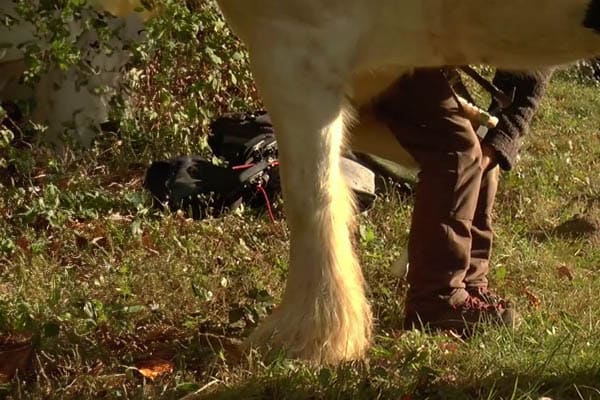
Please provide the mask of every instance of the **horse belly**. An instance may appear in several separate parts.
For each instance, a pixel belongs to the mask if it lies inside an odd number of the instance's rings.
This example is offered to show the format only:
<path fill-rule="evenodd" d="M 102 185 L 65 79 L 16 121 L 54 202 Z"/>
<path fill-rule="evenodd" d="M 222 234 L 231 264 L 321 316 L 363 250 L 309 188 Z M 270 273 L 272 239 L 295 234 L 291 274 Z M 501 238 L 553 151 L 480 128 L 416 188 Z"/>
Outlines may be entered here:
<path fill-rule="evenodd" d="M 561 64 L 600 55 L 600 15 L 589 15 L 595 10 L 600 9 L 600 0 L 490 0 L 483 2 L 476 0 L 383 0 L 368 12 L 365 31 L 360 43 L 358 62 L 356 68 L 360 70 L 375 69 L 382 66 L 397 65 L 409 67 L 426 67 L 467 64 L 490 64 L 498 67 L 522 69 Z"/>

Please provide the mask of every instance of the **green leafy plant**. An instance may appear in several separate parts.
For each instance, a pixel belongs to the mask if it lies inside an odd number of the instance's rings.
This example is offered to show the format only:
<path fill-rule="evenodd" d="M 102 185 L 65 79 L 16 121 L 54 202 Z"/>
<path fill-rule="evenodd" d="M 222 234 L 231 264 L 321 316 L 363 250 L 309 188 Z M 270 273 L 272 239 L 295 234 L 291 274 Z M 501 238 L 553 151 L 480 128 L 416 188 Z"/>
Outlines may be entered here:
<path fill-rule="evenodd" d="M 148 154 L 169 156 L 187 153 L 204 153 L 208 151 L 205 139 L 208 125 L 215 116 L 227 112 L 259 108 L 257 96 L 247 64 L 247 55 L 240 42 L 230 33 L 214 1 L 200 0 L 183 2 L 175 0 L 168 0 L 160 3 L 160 13 L 147 23 L 145 39 L 134 46 L 135 61 L 128 75 L 129 93 L 115 100 L 121 103 L 115 108 L 113 118 L 120 120 L 122 133 L 134 147 L 134 151 Z"/>

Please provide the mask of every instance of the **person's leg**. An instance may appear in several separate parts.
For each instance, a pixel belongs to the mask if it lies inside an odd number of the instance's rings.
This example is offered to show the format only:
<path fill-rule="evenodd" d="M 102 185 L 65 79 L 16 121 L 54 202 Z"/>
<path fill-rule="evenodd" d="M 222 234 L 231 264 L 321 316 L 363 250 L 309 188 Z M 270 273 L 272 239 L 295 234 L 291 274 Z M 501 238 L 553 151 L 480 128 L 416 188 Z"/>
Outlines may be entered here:
<path fill-rule="evenodd" d="M 492 212 L 498 187 L 499 173 L 499 166 L 484 173 L 481 185 L 478 202 L 471 229 L 472 244 L 470 265 L 464 280 L 469 295 L 497 308 L 502 308 L 506 310 L 503 320 L 513 326 L 519 325 L 521 321 L 520 316 L 511 302 L 503 298 L 488 287 L 488 276 L 490 269 L 490 261 L 493 243 Z"/>
<path fill-rule="evenodd" d="M 465 282 L 471 263 L 473 221 L 482 188 L 486 194 L 489 190 L 493 200 L 494 186 L 484 178 L 481 166 L 481 147 L 469 121 L 461 115 L 459 106 L 443 73 L 438 70 L 418 70 L 413 76 L 400 80 L 378 100 L 375 109 L 377 117 L 387 124 L 400 143 L 418 163 L 421 169 L 416 190 L 416 196 L 408 247 L 410 269 L 407 277 L 409 284 L 406 302 L 404 326 L 409 328 L 427 325 L 432 328 L 454 330 L 460 332 L 470 331 L 484 320 L 514 326 L 513 312 L 503 303 L 490 303 L 478 296 L 471 295 Z"/>
<path fill-rule="evenodd" d="M 493 240 L 492 219 L 492 212 L 498 185 L 499 169 L 500 168 L 496 167 L 483 174 L 476 211 L 475 212 L 471 229 L 472 242 L 471 251 L 470 264 L 465 279 L 465 283 L 469 291 L 474 293 L 480 290 L 487 290 L 488 286 L 488 281 L 489 265 Z"/>
<path fill-rule="evenodd" d="M 427 314 L 436 314 L 439 310 L 464 303 L 469 296 L 465 289 L 464 278 L 470 263 L 471 241 L 471 226 L 476 207 L 482 177 L 481 164 L 481 149 L 476 135 L 469 121 L 460 115 L 460 111 L 444 74 L 439 70 L 418 70 L 410 77 L 402 79 L 379 100 L 377 107 L 378 115 L 390 128 L 404 148 L 413 156 L 420 166 L 419 181 L 416 188 L 416 196 L 408 247 L 410 265 L 408 279 L 410 286 L 407 298 L 407 317 L 427 318 Z"/>

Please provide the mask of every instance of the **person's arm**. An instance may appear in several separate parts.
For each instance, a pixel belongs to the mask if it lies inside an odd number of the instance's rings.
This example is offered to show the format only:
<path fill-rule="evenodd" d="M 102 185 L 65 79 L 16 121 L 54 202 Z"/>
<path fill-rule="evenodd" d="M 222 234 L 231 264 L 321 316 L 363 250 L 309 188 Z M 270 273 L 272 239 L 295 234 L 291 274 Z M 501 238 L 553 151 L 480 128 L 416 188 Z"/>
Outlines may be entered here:
<path fill-rule="evenodd" d="M 522 136 L 527 133 L 531 120 L 538 108 L 554 69 L 545 69 L 536 71 L 520 72 L 513 72 L 501 70 L 497 71 L 493 81 L 496 86 L 507 93 L 511 93 L 515 88 L 515 97 L 513 103 L 498 115 L 499 124 L 488 132 L 482 144 L 491 154 L 493 161 L 499 164 L 502 169 L 509 170 L 513 167 L 522 142 Z M 497 105 L 493 102 L 489 110 L 493 110 Z"/>

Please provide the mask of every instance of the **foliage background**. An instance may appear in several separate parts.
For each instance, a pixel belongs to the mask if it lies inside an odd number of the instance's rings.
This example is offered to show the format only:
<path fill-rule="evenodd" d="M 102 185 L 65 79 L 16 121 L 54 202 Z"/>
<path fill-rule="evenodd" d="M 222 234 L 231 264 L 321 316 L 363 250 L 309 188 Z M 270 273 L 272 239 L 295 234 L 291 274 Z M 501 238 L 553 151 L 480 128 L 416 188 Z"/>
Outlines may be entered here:
<path fill-rule="evenodd" d="M 161 4 L 161 13 L 169 17 L 152 19 L 148 26 L 147 39 L 134 48 L 136 69 L 131 76 L 128 96 L 124 98 L 125 103 L 116 110 L 128 110 L 128 114 L 114 116 L 123 121 L 121 129 L 131 135 L 131 140 L 138 143 L 138 148 L 156 155 L 166 151 L 168 156 L 182 152 L 193 153 L 206 149 L 204 138 L 207 126 L 214 117 L 226 112 L 251 110 L 259 106 L 255 89 L 247 65 L 247 54 L 239 42 L 228 30 L 213 1 L 199 0 L 189 0 L 185 2 L 170 0 Z"/>
<path fill-rule="evenodd" d="M 213 1 L 197 0 L 180 1 L 168 0 L 160 3 L 160 17 L 151 19 L 146 26 L 143 40 L 129 40 L 124 45 L 131 50 L 132 58 L 123 69 L 124 80 L 120 86 L 105 90 L 118 90 L 112 100 L 111 123 L 104 126 L 110 129 L 99 135 L 98 140 L 104 143 L 116 134 L 128 145 L 133 157 L 149 158 L 184 153 L 196 153 L 206 151 L 204 136 L 209 122 L 216 114 L 258 107 L 257 98 L 247 66 L 247 55 L 236 38 L 230 34 Z M 110 54 L 123 37 L 122 31 L 109 22 L 116 18 L 98 11 L 85 0 L 62 0 L 57 2 L 45 1 L 19 2 L 16 8 L 22 18 L 36 27 L 36 37 L 18 47 L 23 51 L 27 67 L 24 80 L 34 86 L 42 74 L 52 68 L 77 71 L 82 82 L 96 73 L 82 59 L 78 41 L 82 35 L 95 31 L 98 41 L 94 43 L 97 53 Z M 43 142 L 43 128 L 26 123 L 26 117 L 32 106 L 22 102 L 19 106 L 25 114 L 24 124 L 20 127 L 30 141 Z M 85 28 L 79 32 L 72 31 L 73 20 L 80 21 Z M 5 15 L 2 20 L 6 26 L 16 23 Z"/>

